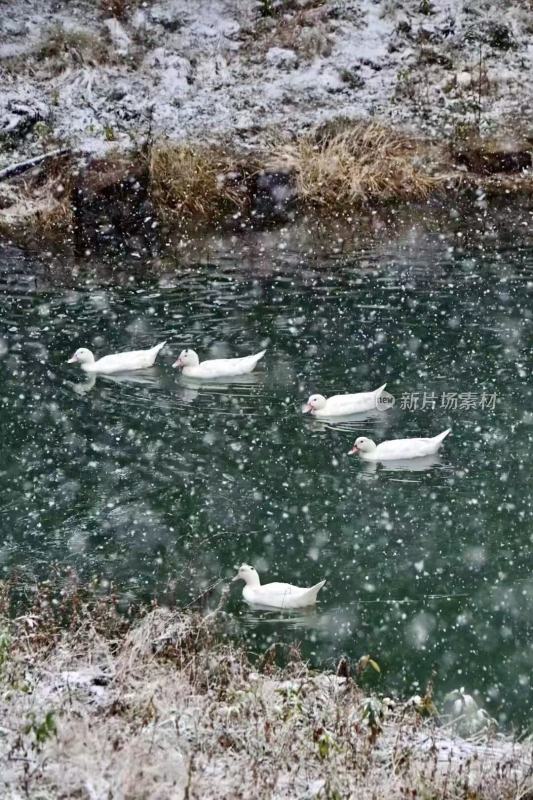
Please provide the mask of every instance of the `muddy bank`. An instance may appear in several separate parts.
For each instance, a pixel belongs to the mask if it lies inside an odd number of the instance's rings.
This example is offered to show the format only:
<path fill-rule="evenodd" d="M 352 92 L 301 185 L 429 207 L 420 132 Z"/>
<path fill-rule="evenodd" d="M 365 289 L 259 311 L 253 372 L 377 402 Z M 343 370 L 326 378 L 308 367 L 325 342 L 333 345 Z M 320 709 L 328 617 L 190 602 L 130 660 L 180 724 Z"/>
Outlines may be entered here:
<path fill-rule="evenodd" d="M 109 797 L 150 798 L 263 798 L 435 797 L 502 800 L 527 796 L 533 790 L 531 748 L 496 733 L 492 721 L 460 690 L 448 701 L 445 717 L 434 707 L 431 684 L 424 695 L 403 701 L 364 690 L 365 672 L 380 669 L 367 655 L 352 665 L 343 659 L 332 673 L 315 673 L 301 660 L 296 648 L 276 647 L 253 657 L 224 641 L 228 625 L 221 602 L 209 612 L 177 611 L 161 608 L 118 615 L 114 598 L 107 595 L 91 601 L 72 581 L 54 602 L 47 586 L 35 587 L 32 609 L 14 617 L 7 587 L 3 586 L 0 622 L 0 686 L 3 698 L 0 715 L 0 783 L 3 797 L 12 799 L 24 796 L 99 798 Z"/>
<path fill-rule="evenodd" d="M 367 124 L 337 120 L 292 142 L 279 142 L 269 150 L 245 154 L 228 148 L 165 144 L 153 145 L 131 154 L 116 152 L 104 158 L 89 158 L 70 149 L 15 165 L 5 179 L 0 178 L 0 234 L 21 245 L 68 248 L 78 256 L 100 250 L 108 241 L 121 240 L 131 249 L 165 243 L 178 236 L 187 240 L 198 233 L 238 232 L 293 223 L 303 216 L 350 222 L 375 213 L 383 218 L 424 203 L 429 207 L 486 209 L 506 203 L 511 195 L 518 205 L 530 196 L 533 185 L 533 172 L 524 166 L 530 162 L 529 152 L 504 152 L 478 148 L 456 151 L 435 147 L 426 141 L 412 139 L 375 123 Z"/>

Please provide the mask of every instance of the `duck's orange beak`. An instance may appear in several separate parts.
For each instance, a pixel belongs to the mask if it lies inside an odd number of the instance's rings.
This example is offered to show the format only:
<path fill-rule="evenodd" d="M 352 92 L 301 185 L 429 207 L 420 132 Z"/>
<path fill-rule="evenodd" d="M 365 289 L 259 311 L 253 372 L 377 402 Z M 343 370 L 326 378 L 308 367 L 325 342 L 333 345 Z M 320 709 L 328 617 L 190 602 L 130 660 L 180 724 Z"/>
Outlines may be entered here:
<path fill-rule="evenodd" d="M 351 450 L 349 452 L 348 450 L 348 455 L 351 455 L 356 454 L 359 452 L 359 448 L 354 444 Z"/>

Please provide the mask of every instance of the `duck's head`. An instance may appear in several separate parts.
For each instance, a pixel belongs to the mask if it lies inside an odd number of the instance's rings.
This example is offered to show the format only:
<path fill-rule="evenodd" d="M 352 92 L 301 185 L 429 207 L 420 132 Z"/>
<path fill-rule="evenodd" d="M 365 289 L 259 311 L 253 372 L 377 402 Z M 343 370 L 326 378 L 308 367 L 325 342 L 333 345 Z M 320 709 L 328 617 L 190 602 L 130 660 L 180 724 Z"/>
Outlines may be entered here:
<path fill-rule="evenodd" d="M 366 437 L 360 437 L 356 439 L 352 448 L 348 453 L 349 455 L 361 453 L 367 453 L 371 452 L 376 449 L 375 443 L 370 439 Z"/>
<path fill-rule="evenodd" d="M 325 407 L 326 403 L 326 398 L 319 394 L 315 394 L 310 396 L 307 403 L 303 408 L 303 413 L 309 413 L 313 411 L 319 410 Z"/>
<path fill-rule="evenodd" d="M 260 586 L 260 581 L 259 576 L 257 572 L 254 567 L 246 564 L 242 564 L 239 568 L 237 573 L 233 579 L 233 581 L 242 580 L 248 585 Z"/>
<path fill-rule="evenodd" d="M 71 358 L 66 363 L 79 363 L 81 364 L 94 362 L 94 355 L 89 349 L 85 348 L 78 348 L 75 352 Z"/>
<path fill-rule="evenodd" d="M 182 368 L 188 366 L 198 366 L 199 362 L 199 358 L 196 352 L 190 348 L 188 349 L 182 350 L 177 360 L 174 362 L 173 367 Z"/>

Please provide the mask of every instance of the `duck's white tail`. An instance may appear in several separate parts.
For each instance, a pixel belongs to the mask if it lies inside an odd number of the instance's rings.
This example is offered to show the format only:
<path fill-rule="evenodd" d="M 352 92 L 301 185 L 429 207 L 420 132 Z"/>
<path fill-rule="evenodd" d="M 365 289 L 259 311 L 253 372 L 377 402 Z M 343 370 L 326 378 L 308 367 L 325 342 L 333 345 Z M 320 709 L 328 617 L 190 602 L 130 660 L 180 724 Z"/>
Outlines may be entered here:
<path fill-rule="evenodd" d="M 250 369 L 254 369 L 258 362 L 262 359 L 266 352 L 266 349 L 256 354 L 246 357 L 246 363 Z"/>
<path fill-rule="evenodd" d="M 312 587 L 310 587 L 302 598 L 309 604 L 312 604 L 316 602 L 317 595 L 320 590 L 325 584 L 327 580 L 323 580 Z"/>
<path fill-rule="evenodd" d="M 375 398 L 378 399 L 380 399 L 379 398 L 386 387 L 387 384 L 386 383 L 374 391 Z"/>
<path fill-rule="evenodd" d="M 164 341 L 160 343 L 151 348 L 151 352 L 154 353 L 154 357 L 156 357 L 161 350 L 163 349 L 167 342 L 165 341 Z"/>
<path fill-rule="evenodd" d="M 256 363 L 263 358 L 266 352 L 266 348 L 265 350 L 263 350 L 251 357 L 255 359 Z"/>
<path fill-rule="evenodd" d="M 451 429 L 447 429 L 433 438 L 434 441 L 440 446 L 446 437 L 451 431 Z"/>

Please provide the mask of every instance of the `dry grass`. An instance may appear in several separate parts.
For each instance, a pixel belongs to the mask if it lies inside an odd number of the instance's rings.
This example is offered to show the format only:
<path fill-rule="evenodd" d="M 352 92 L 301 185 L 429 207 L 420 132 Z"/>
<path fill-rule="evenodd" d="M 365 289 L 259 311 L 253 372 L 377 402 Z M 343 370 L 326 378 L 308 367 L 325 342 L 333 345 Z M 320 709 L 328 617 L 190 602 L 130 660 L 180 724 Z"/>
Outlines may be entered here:
<path fill-rule="evenodd" d="M 116 57 L 114 50 L 105 36 L 82 30 L 71 30 L 64 28 L 61 24 L 56 24 L 48 29 L 44 34 L 35 54 L 37 61 L 44 62 L 48 65 L 53 64 L 55 71 L 61 71 L 72 65 L 94 66 L 114 61 Z"/>
<path fill-rule="evenodd" d="M 249 200 L 246 185 L 247 172 L 254 168 L 249 164 L 244 168 L 235 155 L 221 147 L 182 145 L 159 143 L 152 148 L 150 163 L 151 196 L 155 206 L 162 217 L 170 222 L 179 223 L 194 218 L 214 221 L 224 214 L 245 210 Z"/>
<path fill-rule="evenodd" d="M 447 729 L 425 719 L 415 707 L 367 696 L 357 684 L 365 659 L 352 677 L 313 673 L 292 649 L 285 669 L 276 667 L 273 648 L 253 665 L 243 651 L 224 643 L 222 607 L 209 617 L 158 608 L 139 614 L 131 623 L 116 613 L 113 597 L 92 600 L 71 581 L 55 599 L 48 588 L 39 587 L 31 612 L 14 617 L 5 593 L 3 606 L 0 598 L 0 795 L 7 800 L 23 798 L 98 800 L 111 797 L 132 800 L 251 798 L 258 799 L 423 798 L 431 800 L 524 800 L 532 790 L 530 750 L 503 738 L 474 743 L 452 737 Z"/>
<path fill-rule="evenodd" d="M 71 196 L 75 178 L 73 174 L 72 161 L 67 157 L 52 160 L 2 185 L 2 194 L 0 194 L 0 230 L 12 235 L 18 231 L 30 230 L 33 237 L 51 241 L 62 239 L 71 229 L 73 218 L 73 210 Z"/>
<path fill-rule="evenodd" d="M 155 207 L 166 220 L 173 223 L 195 218 L 217 220 L 225 214 L 245 211 L 249 205 L 249 178 L 260 168 L 288 171 L 294 174 L 298 199 L 301 205 L 326 206 L 343 209 L 369 202 L 425 198 L 439 183 L 416 164 L 418 153 L 416 143 L 401 134 L 376 123 L 360 123 L 338 120 L 294 141 L 277 139 L 259 158 L 243 160 L 225 148 L 166 144 L 155 145 L 151 155 L 151 192 Z"/>
<path fill-rule="evenodd" d="M 265 195 L 275 204 L 278 185 L 274 174 L 269 188 L 259 190 L 257 178 L 263 173 L 282 173 L 283 188 L 300 209 L 324 208 L 334 213 L 350 212 L 354 207 L 404 200 L 420 201 L 437 192 L 458 192 L 486 183 L 493 193 L 501 186 L 503 192 L 510 186 L 513 192 L 528 191 L 531 180 L 528 173 L 511 179 L 506 175 L 480 176 L 457 170 L 450 158 L 450 152 L 436 144 L 421 142 L 375 122 L 359 122 L 338 118 L 312 132 L 291 140 L 277 135 L 263 151 L 244 155 L 225 146 L 182 144 L 160 141 L 151 147 L 126 155 L 119 150 L 87 166 L 83 180 L 91 196 L 109 198 L 130 175 L 141 181 L 139 170 L 148 172 L 141 177 L 155 211 L 170 228 L 195 225 L 206 226 L 249 219 L 257 212 L 258 197 Z M 34 224 L 49 238 L 66 231 L 72 220 L 72 175 L 59 163 L 56 174 L 41 171 L 37 180 L 24 178 L 3 189 L 0 198 L 0 227 L 8 232 Z M 135 196 L 125 183 L 127 199 L 122 225 L 125 230 L 129 223 L 128 213 L 135 214 Z M 138 194 L 138 202 L 145 202 L 145 191 Z M 429 164 L 437 173 L 429 174 Z"/>
<path fill-rule="evenodd" d="M 401 199 L 422 199 L 438 186 L 438 180 L 432 177 L 416 164 L 417 150 L 413 140 L 375 122 L 367 123 L 340 122 L 325 126 L 314 133 L 302 137 L 295 142 L 277 144 L 271 162 L 284 165 L 295 172 L 298 195 L 303 202 L 330 207 L 347 207 L 373 201 L 385 201 Z"/>
<path fill-rule="evenodd" d="M 269 25 L 263 32 L 259 26 L 259 38 L 255 32 L 253 39 L 249 44 L 254 52 L 260 51 L 264 54 L 272 47 L 279 47 L 291 50 L 297 53 L 299 57 L 305 60 L 310 60 L 318 56 L 327 56 L 331 54 L 334 38 L 327 22 L 327 6 L 320 0 L 304 9 L 299 8 L 295 3 L 294 7 L 286 9 L 285 13 L 277 13 L 279 18 L 273 28 Z M 272 17 L 276 19 L 276 15 L 272 13 Z"/>

